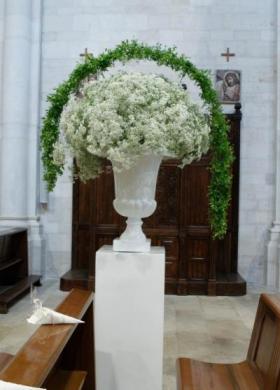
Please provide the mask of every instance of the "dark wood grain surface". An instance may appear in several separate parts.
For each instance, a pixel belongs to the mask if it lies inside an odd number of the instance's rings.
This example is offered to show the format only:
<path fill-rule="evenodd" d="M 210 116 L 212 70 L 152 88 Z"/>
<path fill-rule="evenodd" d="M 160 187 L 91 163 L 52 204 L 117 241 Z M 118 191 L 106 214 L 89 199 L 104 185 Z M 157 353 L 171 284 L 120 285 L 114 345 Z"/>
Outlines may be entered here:
<path fill-rule="evenodd" d="M 0 355 L 0 372 L 2 371 L 13 358 L 14 356 L 12 354 L 1 352 Z"/>
<path fill-rule="evenodd" d="M 206 363 L 184 358 L 186 359 L 180 359 L 178 363 L 181 376 L 178 382 L 178 390 L 261 390 L 248 363 L 244 362 L 239 364 L 218 364 Z"/>

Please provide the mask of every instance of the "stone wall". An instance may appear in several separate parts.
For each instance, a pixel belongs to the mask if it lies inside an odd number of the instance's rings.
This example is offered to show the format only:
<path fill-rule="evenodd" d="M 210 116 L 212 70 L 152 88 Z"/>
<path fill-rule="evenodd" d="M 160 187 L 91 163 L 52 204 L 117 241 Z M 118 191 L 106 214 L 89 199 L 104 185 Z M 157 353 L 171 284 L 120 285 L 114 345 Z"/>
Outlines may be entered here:
<path fill-rule="evenodd" d="M 154 0 L 153 2 L 144 0 L 104 0 L 100 2 L 88 0 L 45 0 L 43 19 L 42 82 L 42 110 L 46 108 L 45 99 L 47 94 L 60 82 L 65 79 L 79 59 L 79 54 L 87 47 L 95 54 L 102 52 L 106 47 L 111 48 L 124 39 L 135 38 L 150 44 L 159 43 L 177 46 L 179 52 L 185 53 L 197 66 L 214 71 L 218 69 L 239 69 L 242 73 L 242 96 L 243 116 L 241 136 L 241 170 L 239 268 L 247 280 L 259 284 L 263 283 L 268 233 L 273 218 L 274 200 L 274 151 L 276 96 L 276 35 L 277 25 L 276 8 L 277 0 L 268 0 L 263 2 L 252 0 L 175 0 Z M 56 277 L 68 269 L 70 265 L 71 235 L 71 184 L 66 173 L 50 196 L 47 211 L 42 211 L 42 221 L 47 241 L 47 275 Z M 220 55 L 228 46 L 237 55 L 228 62 Z M 225 106 L 226 111 L 232 111 L 233 106 Z"/>

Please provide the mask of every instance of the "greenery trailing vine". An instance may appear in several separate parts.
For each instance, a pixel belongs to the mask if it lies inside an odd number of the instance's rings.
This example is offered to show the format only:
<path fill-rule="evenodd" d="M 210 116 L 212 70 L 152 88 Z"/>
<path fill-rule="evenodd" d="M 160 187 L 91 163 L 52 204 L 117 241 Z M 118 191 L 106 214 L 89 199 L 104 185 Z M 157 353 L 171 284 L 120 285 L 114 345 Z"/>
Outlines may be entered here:
<path fill-rule="evenodd" d="M 59 136 L 59 122 L 61 113 L 71 94 L 77 91 L 82 80 L 89 76 L 108 70 L 117 60 L 125 63 L 131 60 L 150 60 L 159 65 L 164 65 L 183 75 L 188 75 L 196 84 L 200 88 L 202 100 L 210 106 L 211 145 L 211 180 L 208 193 L 209 201 L 209 216 L 213 238 L 221 239 L 225 234 L 227 229 L 227 213 L 231 192 L 231 166 L 233 159 L 233 153 L 228 138 L 228 126 L 216 93 L 207 71 L 200 70 L 183 55 L 178 55 L 175 48 L 165 48 L 160 45 L 150 46 L 133 40 L 123 42 L 111 50 L 107 50 L 97 57 L 88 56 L 86 62 L 76 66 L 66 81 L 59 85 L 47 99 L 50 105 L 43 122 L 41 137 L 42 159 L 44 167 L 44 178 L 47 182 L 49 191 L 53 191 L 58 175 L 62 174 L 62 168 L 56 165 L 53 160 L 53 147 Z"/>

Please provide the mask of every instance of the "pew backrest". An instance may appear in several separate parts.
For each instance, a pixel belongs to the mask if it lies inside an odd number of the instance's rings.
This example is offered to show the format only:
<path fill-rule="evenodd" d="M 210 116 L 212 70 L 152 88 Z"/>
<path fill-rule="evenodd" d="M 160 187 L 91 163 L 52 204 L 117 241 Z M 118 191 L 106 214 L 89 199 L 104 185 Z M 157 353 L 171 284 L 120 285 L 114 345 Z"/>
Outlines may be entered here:
<path fill-rule="evenodd" d="M 280 298 L 275 295 L 262 294 L 260 298 L 255 321 L 248 351 L 247 360 L 252 367 L 261 388 L 265 390 L 280 390 Z"/>
<path fill-rule="evenodd" d="M 94 381 L 94 353 L 93 320 L 93 294 L 89 291 L 74 289 L 67 296 L 61 304 L 55 309 L 62 313 L 85 321 L 85 324 L 74 324 L 42 325 L 35 332 L 3 370 L 0 374 L 0 379 L 6 381 L 36 387 L 43 387 L 49 383 L 55 383 L 63 377 L 65 383 L 65 375 L 69 373 L 69 381 L 73 378 L 80 378 L 84 382 L 83 387 L 84 390 L 91 390 L 95 388 Z"/>

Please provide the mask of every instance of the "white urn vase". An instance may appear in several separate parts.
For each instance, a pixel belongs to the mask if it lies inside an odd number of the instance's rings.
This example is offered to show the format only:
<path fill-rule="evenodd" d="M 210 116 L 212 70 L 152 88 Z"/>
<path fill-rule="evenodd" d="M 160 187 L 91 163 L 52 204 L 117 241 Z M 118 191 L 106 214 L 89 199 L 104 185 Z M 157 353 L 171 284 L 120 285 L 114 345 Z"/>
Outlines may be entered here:
<path fill-rule="evenodd" d="M 156 209 L 157 203 L 155 200 L 155 192 L 158 173 L 162 157 L 154 155 L 145 155 L 138 158 L 135 165 L 129 169 L 118 172 L 113 160 L 112 164 L 114 172 L 115 192 L 115 197 L 113 204 L 116 211 L 121 215 L 127 217 L 126 224 L 126 229 L 121 236 L 113 241 L 113 250 L 127 252 L 150 252 L 151 240 L 147 239 L 142 229 L 142 219 L 151 216 Z"/>

